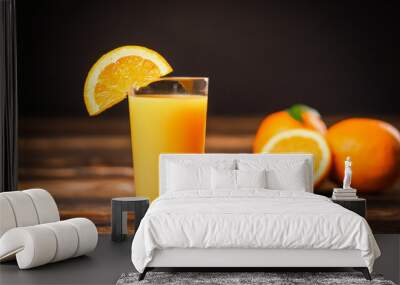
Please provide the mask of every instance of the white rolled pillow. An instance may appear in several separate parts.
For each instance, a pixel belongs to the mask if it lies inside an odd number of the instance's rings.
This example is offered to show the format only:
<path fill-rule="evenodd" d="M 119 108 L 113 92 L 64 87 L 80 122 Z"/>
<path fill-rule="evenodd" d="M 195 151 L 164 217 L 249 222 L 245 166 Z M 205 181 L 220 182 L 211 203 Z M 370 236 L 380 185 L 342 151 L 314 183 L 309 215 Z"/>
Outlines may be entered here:
<path fill-rule="evenodd" d="M 83 255 L 95 249 L 98 239 L 98 235 L 96 227 L 90 220 L 83 218 L 75 218 L 64 221 L 25 227 L 20 227 L 9 230 L 0 238 L 0 261 L 4 261 L 16 256 L 17 262 L 20 269 L 27 269 L 77 256 Z"/>
<path fill-rule="evenodd" d="M 14 191 L 12 192 L 5 192 L 1 193 L 2 197 L 6 198 L 10 204 L 13 212 L 14 218 L 16 222 L 17 227 L 22 227 L 35 225 L 39 223 L 38 216 L 33 202 L 29 195 L 21 191 Z"/>
<path fill-rule="evenodd" d="M 39 224 L 54 222 L 60 220 L 59 212 L 56 204 L 53 198 L 50 193 L 43 189 L 29 189 L 21 192 L 29 195 L 33 202 L 35 207 L 36 212 L 38 216 Z"/>
<path fill-rule="evenodd" d="M 9 200 L 4 197 L 0 195 L 0 237 L 6 232 L 11 229 L 17 227 L 17 226 L 14 214 L 11 206 Z"/>
<path fill-rule="evenodd" d="M 74 227 L 78 234 L 78 246 L 76 251 L 73 257 L 76 257 L 87 253 L 93 251 L 96 247 L 98 239 L 98 234 L 97 229 L 94 223 L 89 220 L 85 218 L 72 218 L 74 219 L 65 220 L 65 222 L 70 224 Z"/>
<path fill-rule="evenodd" d="M 79 239 L 78 232 L 70 227 L 72 225 L 63 221 L 59 222 L 44 224 L 44 228 L 48 228 L 52 233 L 51 234 L 55 236 L 57 242 L 57 246 L 55 254 L 50 262 L 55 262 L 73 257 L 77 251 L 79 244 Z"/>
<path fill-rule="evenodd" d="M 60 220 L 59 212 L 56 204 L 50 193 L 43 189 L 31 189 L 23 191 L 18 191 L 4 192 L 0 193 L 0 237 L 7 231 L 15 227 L 20 227 L 31 226 L 44 223 L 55 222 Z"/>
<path fill-rule="evenodd" d="M 0 261 L 4 261 L 14 259 L 16 257 L 18 265 L 20 269 L 26 269 L 45 264 L 51 261 L 57 249 L 57 242 L 52 231 L 45 227 L 38 225 L 35 226 L 21 227 L 14 228 L 6 232 L 0 239 Z"/>

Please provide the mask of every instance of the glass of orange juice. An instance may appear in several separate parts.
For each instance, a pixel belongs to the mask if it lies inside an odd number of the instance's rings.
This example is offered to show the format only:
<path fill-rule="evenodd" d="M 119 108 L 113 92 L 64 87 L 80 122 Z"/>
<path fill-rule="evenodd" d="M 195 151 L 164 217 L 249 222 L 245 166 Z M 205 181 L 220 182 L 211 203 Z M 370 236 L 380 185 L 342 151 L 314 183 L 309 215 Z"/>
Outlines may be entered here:
<path fill-rule="evenodd" d="M 147 196 L 151 201 L 158 197 L 159 193 L 159 154 L 164 153 L 204 153 L 205 145 L 206 122 L 208 87 L 208 78 L 200 77 L 166 77 L 138 90 L 134 90 L 128 95 L 132 145 L 135 187 L 136 196 Z"/>

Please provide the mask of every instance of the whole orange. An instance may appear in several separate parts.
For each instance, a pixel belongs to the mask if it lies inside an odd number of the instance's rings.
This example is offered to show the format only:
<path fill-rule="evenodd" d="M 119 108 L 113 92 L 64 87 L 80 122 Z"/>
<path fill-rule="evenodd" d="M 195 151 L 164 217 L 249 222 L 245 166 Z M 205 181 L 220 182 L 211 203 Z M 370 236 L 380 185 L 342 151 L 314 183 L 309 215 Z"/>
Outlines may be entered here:
<path fill-rule="evenodd" d="M 383 121 L 379 120 L 364 118 L 354 118 L 341 121 L 330 127 L 327 133 L 327 139 L 333 155 L 333 166 L 332 171 L 333 177 L 340 186 L 342 184 L 344 173 L 344 161 L 348 155 L 352 160 L 352 181 L 351 186 L 363 192 L 376 192 L 391 186 L 394 181 L 399 177 L 400 165 L 400 133 L 395 127 Z"/>
<path fill-rule="evenodd" d="M 297 104 L 285 110 L 273 113 L 265 117 L 259 126 L 253 145 L 253 151 L 256 153 L 260 152 L 268 141 L 275 135 L 283 131 L 294 129 L 303 128 L 314 130 L 322 134 L 326 134 L 326 125 L 321 119 L 319 113 L 315 110 L 305 105 Z"/>

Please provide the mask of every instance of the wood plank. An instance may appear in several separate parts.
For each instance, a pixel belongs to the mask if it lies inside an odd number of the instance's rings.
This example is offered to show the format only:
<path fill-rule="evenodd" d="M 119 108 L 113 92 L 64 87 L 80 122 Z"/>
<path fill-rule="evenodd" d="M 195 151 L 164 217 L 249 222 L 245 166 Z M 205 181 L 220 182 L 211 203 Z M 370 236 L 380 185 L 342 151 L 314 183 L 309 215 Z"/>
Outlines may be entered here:
<path fill-rule="evenodd" d="M 52 168 L 48 166 L 46 167 L 36 166 L 38 167 L 24 167 L 20 168 L 19 173 L 19 177 L 21 181 L 44 179 L 52 178 L 55 179 L 75 179 L 81 177 L 98 179 L 100 176 L 102 179 L 107 178 L 117 178 L 126 177 L 132 180 L 133 174 L 133 167 L 113 166 L 103 166 L 99 165 L 97 166 L 88 166 L 68 167 L 64 167 Z"/>
<path fill-rule="evenodd" d="M 57 137 L 49 138 L 45 137 L 31 138 L 24 138 L 19 140 L 19 146 L 22 152 L 43 152 L 44 155 L 54 153 L 54 152 L 59 153 L 60 152 L 72 155 L 78 151 L 83 150 L 89 153 L 107 155 L 106 152 L 111 153 L 117 151 L 121 151 L 131 154 L 131 142 L 129 136 L 119 136 L 101 135 L 89 137 L 78 135 L 80 136 L 68 137 Z M 254 139 L 254 135 L 211 134 L 206 137 L 206 148 L 213 150 L 217 150 L 225 147 L 228 150 L 251 150 L 252 143 Z"/>
<path fill-rule="evenodd" d="M 81 134 L 88 136 L 102 134 L 108 134 L 112 135 L 116 134 L 129 135 L 130 131 L 129 120 L 128 116 L 115 118 L 104 116 L 96 116 L 98 117 L 62 118 L 21 118 L 19 124 L 19 132 L 23 137 L 38 136 L 47 136 L 45 137 L 62 136 L 67 137 L 71 135 L 73 136 Z M 256 115 L 254 116 L 208 116 L 207 121 L 207 134 L 254 134 L 265 115 Z M 353 115 L 343 114 L 341 115 L 327 115 L 322 117 L 326 124 L 329 126 L 341 120 L 355 116 L 360 117 L 369 117 L 383 120 L 393 124 L 396 128 L 400 129 L 400 115 L 375 115 L 355 114 Z"/>
<path fill-rule="evenodd" d="M 31 180 L 27 181 L 21 180 L 19 183 L 19 189 L 38 188 L 42 188 L 46 189 L 57 199 L 81 201 L 83 200 L 98 199 L 109 199 L 113 197 L 135 196 L 133 178 L 103 178 L 99 177 L 96 179 L 75 178 L 66 180 L 65 179 L 61 180 L 51 178 L 40 180 Z"/>
<path fill-rule="evenodd" d="M 28 152 L 21 149 L 19 163 L 21 168 L 56 168 L 82 167 L 103 166 L 117 166 L 128 167 L 132 165 L 132 158 L 129 151 L 99 152 L 95 153 L 83 150 L 74 152 L 55 151 L 51 150 L 39 152 Z"/>
<path fill-rule="evenodd" d="M 19 144 L 22 149 L 26 151 L 40 151 L 57 150 L 68 151 L 85 150 L 93 152 L 107 150 L 111 152 L 117 150 L 130 150 L 131 148 L 130 135 L 116 135 L 110 136 L 108 133 L 103 135 L 90 136 L 78 135 L 66 137 L 62 136 L 56 137 L 37 137 L 23 138 L 19 139 Z"/>
<path fill-rule="evenodd" d="M 82 134 L 88 136 L 92 135 L 107 134 L 113 135 L 124 134 L 129 134 L 130 131 L 129 120 L 128 116 L 121 118 L 112 118 L 105 116 L 88 117 L 79 118 L 75 117 L 50 118 L 21 118 L 19 122 L 19 132 L 24 137 L 38 137 L 36 136 L 55 137 L 61 136 L 65 137 L 78 135 Z"/>
<path fill-rule="evenodd" d="M 206 152 L 213 153 L 252 153 L 252 144 L 254 139 L 254 135 L 208 135 L 206 141 Z"/>

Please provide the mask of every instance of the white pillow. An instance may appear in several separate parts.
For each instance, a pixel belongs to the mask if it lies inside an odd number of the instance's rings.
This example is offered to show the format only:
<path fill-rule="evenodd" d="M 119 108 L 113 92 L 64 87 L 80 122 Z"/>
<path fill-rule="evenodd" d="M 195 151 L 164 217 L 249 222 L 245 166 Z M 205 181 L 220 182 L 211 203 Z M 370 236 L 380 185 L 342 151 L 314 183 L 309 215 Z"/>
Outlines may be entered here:
<path fill-rule="evenodd" d="M 310 176 L 308 166 L 305 160 L 279 159 L 259 160 L 261 159 L 252 160 L 240 159 L 238 162 L 238 170 L 266 170 L 267 188 L 275 190 L 303 191 L 307 191 L 308 187 L 312 182 L 308 181 Z"/>
<path fill-rule="evenodd" d="M 308 182 L 307 184 L 306 167 L 300 166 L 292 169 L 288 169 L 284 171 L 275 169 L 266 171 L 267 176 L 268 186 L 267 184 L 268 189 L 278 190 L 301 191 L 306 192 Z"/>
<path fill-rule="evenodd" d="M 168 190 L 175 191 L 181 191 L 198 189 L 211 189 L 210 180 L 210 175 L 211 167 L 205 167 L 185 166 L 177 164 L 171 163 L 168 167 L 168 177 L 167 181 L 168 185 Z"/>
<path fill-rule="evenodd" d="M 179 160 L 169 161 L 166 166 L 167 179 L 167 191 L 174 191 L 197 190 L 211 190 L 211 168 L 222 169 L 235 169 L 236 162 L 233 160 L 218 160 L 214 161 L 206 159 L 189 160 L 188 159 L 184 160 Z"/>
<path fill-rule="evenodd" d="M 237 188 L 236 175 L 236 170 L 232 170 L 226 169 L 228 170 L 223 170 L 212 168 L 211 175 L 211 182 L 212 186 L 210 187 L 214 190 L 223 189 L 235 190 Z"/>
<path fill-rule="evenodd" d="M 241 170 L 219 170 L 213 168 L 211 172 L 211 177 L 212 189 L 215 190 L 221 189 L 228 190 L 235 190 L 243 188 L 266 188 L 267 184 L 266 177 L 266 170 L 253 170 L 249 171 Z"/>
<path fill-rule="evenodd" d="M 267 188 L 267 173 L 265 169 L 261 170 L 236 170 L 236 175 L 237 187 L 240 188 Z"/>
<path fill-rule="evenodd" d="M 166 172 L 167 176 L 166 181 L 167 191 L 203 190 L 211 190 L 211 168 L 222 169 L 235 169 L 236 165 L 236 160 L 230 160 L 220 159 L 216 160 L 204 159 L 175 159 L 171 161 L 166 162 Z"/>

